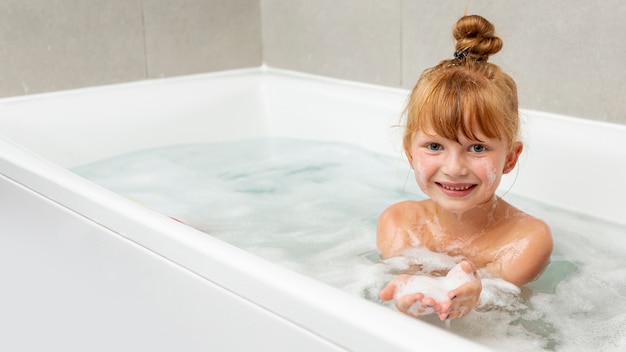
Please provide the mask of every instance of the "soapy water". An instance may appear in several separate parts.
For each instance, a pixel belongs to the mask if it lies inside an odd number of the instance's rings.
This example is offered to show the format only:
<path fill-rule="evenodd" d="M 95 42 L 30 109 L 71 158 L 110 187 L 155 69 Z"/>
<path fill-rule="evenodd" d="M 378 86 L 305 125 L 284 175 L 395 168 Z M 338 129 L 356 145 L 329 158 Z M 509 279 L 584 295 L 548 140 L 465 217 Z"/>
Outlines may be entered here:
<path fill-rule="evenodd" d="M 381 210 L 400 200 L 423 198 L 405 161 L 346 144 L 284 139 L 263 139 L 200 145 L 173 146 L 131 153 L 73 169 L 80 175 L 135 201 L 257 255 L 343 290 L 394 309 L 392 304 L 378 300 L 378 293 L 397 274 L 417 264 L 423 272 L 449 270 L 459 259 L 416 248 L 402 257 L 381 261 L 375 247 L 376 222 Z M 483 285 L 479 306 L 465 316 L 446 325 L 434 315 L 420 317 L 424 321 L 499 350 L 516 351 L 554 350 L 561 351 L 621 351 L 626 349 L 626 244 L 624 227 L 571 213 L 507 194 L 506 199 L 521 209 L 548 222 L 553 231 L 555 246 L 550 265 L 538 279 L 520 288 L 497 278 L 489 278 L 479 271 Z"/>

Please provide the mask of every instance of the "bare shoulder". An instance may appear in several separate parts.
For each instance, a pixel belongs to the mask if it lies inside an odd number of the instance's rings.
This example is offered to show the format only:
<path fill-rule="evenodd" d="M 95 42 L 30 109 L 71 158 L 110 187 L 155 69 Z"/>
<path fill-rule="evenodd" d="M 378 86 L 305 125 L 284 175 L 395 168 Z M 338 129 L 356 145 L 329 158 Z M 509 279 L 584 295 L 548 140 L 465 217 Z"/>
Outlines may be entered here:
<path fill-rule="evenodd" d="M 514 228 L 510 239 L 500 263 L 502 277 L 508 281 L 518 285 L 522 285 L 533 280 L 544 270 L 548 263 L 553 249 L 553 241 L 551 231 L 548 225 L 542 220 L 521 212 L 514 219 L 512 225 Z"/>
<path fill-rule="evenodd" d="M 385 209 L 381 214 L 380 218 L 390 220 L 407 217 L 414 217 L 416 212 L 418 212 L 424 208 L 424 201 L 420 201 L 406 200 L 393 204 Z"/>
<path fill-rule="evenodd" d="M 516 222 L 517 232 L 523 234 L 520 236 L 530 243 L 540 247 L 534 249 L 544 249 L 539 252 L 550 252 L 551 254 L 553 244 L 551 230 L 547 223 L 540 219 L 525 213 L 521 212 L 521 214 L 517 216 Z"/>
<path fill-rule="evenodd" d="M 409 247 L 409 243 L 407 231 L 410 227 L 414 225 L 423 214 L 426 206 L 426 201 L 403 201 L 394 204 L 385 209 L 379 217 L 377 228 L 377 246 L 379 251 L 384 258 L 396 255 L 404 249 Z"/>

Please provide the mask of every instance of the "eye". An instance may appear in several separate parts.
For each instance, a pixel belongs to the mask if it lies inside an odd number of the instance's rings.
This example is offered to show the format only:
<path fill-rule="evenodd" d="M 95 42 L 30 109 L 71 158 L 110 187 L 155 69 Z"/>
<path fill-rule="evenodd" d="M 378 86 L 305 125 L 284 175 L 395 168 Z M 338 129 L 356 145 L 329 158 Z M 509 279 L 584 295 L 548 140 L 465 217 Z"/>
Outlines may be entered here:
<path fill-rule="evenodd" d="M 442 145 L 438 143 L 430 143 L 426 145 L 426 148 L 432 151 L 440 151 L 442 149 Z"/>
<path fill-rule="evenodd" d="M 478 153 L 484 152 L 488 149 L 483 145 L 479 144 L 475 144 L 469 147 L 471 152 Z"/>

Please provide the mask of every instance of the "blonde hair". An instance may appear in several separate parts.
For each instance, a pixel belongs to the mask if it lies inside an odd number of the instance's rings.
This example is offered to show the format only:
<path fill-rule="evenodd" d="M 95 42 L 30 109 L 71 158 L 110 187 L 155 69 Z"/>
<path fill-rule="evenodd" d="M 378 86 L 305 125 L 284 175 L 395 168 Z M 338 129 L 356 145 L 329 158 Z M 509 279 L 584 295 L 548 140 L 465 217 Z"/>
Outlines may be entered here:
<path fill-rule="evenodd" d="M 502 40 L 495 35 L 494 26 L 481 16 L 471 15 L 460 18 L 453 28 L 453 35 L 456 40 L 455 58 L 441 61 L 438 65 L 423 72 L 411 93 L 405 112 L 406 123 L 403 144 L 406 151 L 410 151 L 411 137 L 417 131 L 433 133 L 458 142 L 459 133 L 471 140 L 477 140 L 477 131 L 489 138 L 502 138 L 511 149 L 518 136 L 519 125 L 517 89 L 514 80 L 496 65 L 487 62 L 489 57 L 502 49 Z"/>

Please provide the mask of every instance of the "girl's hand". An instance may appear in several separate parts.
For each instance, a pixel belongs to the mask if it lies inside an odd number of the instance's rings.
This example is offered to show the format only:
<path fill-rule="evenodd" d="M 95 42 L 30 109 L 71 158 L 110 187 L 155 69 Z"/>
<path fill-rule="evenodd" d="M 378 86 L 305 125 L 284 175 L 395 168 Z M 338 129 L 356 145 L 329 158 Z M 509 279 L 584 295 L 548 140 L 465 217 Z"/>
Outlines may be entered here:
<path fill-rule="evenodd" d="M 406 285 L 412 275 L 400 275 L 390 282 L 380 293 L 380 298 L 385 301 L 391 300 L 395 298 L 395 304 L 398 310 L 406 314 L 417 317 L 427 314 L 436 313 L 441 320 L 454 319 L 464 315 L 470 311 L 477 305 L 482 288 L 482 284 L 472 264 L 468 260 L 464 260 L 452 269 L 449 275 L 458 274 L 460 269 L 467 274 L 471 274 L 470 279 L 447 293 L 447 298 L 437 300 L 433 297 L 426 297 L 422 291 L 396 297 L 399 290 Z"/>
<path fill-rule="evenodd" d="M 473 274 L 474 280 L 467 282 L 452 290 L 448 294 L 448 299 L 438 303 L 437 313 L 441 321 L 454 319 L 464 315 L 471 311 L 478 303 L 480 298 L 480 294 L 482 290 L 482 283 L 472 264 L 468 260 L 463 260 L 461 263 L 457 264 L 466 274 Z"/>
<path fill-rule="evenodd" d="M 404 286 L 411 277 L 411 275 L 404 274 L 397 277 L 393 280 L 384 288 L 380 291 L 380 297 L 383 301 L 387 301 L 395 299 L 396 308 L 403 313 L 416 317 L 423 315 L 430 314 L 438 311 L 438 303 L 431 297 L 425 297 L 423 293 L 419 292 L 398 297 L 396 297 L 396 292 L 399 288 Z"/>

